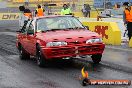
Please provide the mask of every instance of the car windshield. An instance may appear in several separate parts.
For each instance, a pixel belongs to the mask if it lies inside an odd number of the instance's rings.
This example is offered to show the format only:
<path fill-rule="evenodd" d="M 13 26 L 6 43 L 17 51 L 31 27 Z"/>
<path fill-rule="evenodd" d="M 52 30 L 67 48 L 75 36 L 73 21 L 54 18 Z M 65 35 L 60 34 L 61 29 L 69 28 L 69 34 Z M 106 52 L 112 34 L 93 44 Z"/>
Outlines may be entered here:
<path fill-rule="evenodd" d="M 70 16 L 72 17 L 68 16 L 63 16 L 65 17 L 54 17 L 46 18 L 38 19 L 37 24 L 37 31 L 48 31 L 53 30 L 51 31 L 56 30 L 64 30 L 69 29 L 67 30 L 77 29 L 81 29 L 85 27 L 81 24 L 81 23 L 77 18 Z"/>

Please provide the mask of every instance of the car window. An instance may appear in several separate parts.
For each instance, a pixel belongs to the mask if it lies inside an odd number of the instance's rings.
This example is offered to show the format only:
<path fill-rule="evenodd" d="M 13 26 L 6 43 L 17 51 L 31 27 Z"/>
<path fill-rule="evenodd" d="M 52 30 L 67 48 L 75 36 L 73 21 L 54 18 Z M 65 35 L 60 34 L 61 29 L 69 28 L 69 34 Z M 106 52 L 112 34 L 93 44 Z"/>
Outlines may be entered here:
<path fill-rule="evenodd" d="M 25 21 L 24 24 L 24 28 L 22 29 L 21 30 L 23 34 L 26 34 L 28 29 L 29 29 L 29 27 L 31 23 L 31 21 Z M 25 24 L 26 24 L 26 25 L 25 26 Z"/>
<path fill-rule="evenodd" d="M 39 19 L 37 22 L 37 31 L 42 30 L 44 31 L 54 29 L 60 29 L 61 30 L 69 28 L 76 28 L 74 27 L 84 28 L 82 24 L 79 22 L 81 21 L 79 21 L 74 17 L 50 17 L 52 18 L 47 18 Z"/>
<path fill-rule="evenodd" d="M 27 29 L 27 34 L 34 34 L 34 27 L 31 23 Z"/>

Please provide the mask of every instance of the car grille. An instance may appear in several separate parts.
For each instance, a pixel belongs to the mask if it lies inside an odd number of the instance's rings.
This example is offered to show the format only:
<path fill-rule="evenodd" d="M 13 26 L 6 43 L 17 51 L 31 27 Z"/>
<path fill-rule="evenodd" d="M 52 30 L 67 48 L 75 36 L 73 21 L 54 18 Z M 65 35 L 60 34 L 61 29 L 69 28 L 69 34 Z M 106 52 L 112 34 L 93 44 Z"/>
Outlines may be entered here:
<path fill-rule="evenodd" d="M 96 44 L 92 45 L 94 44 L 89 45 L 87 44 L 82 44 L 73 42 L 69 43 L 73 45 L 67 46 L 64 48 L 57 48 L 52 50 L 51 55 L 55 56 L 62 55 L 75 55 L 80 54 L 78 55 L 84 54 L 88 54 L 86 55 L 97 52 L 102 52 L 103 50 L 102 51 L 103 47 L 102 49 L 102 44 Z"/>
<path fill-rule="evenodd" d="M 70 54 L 74 54 L 75 53 L 74 49 L 68 48 L 59 48 L 61 49 L 52 50 L 52 55 L 57 55 Z"/>
<path fill-rule="evenodd" d="M 100 51 L 100 47 L 99 49 L 100 45 L 95 45 L 93 46 L 84 46 L 78 47 L 78 52 L 80 53 L 91 52 Z"/>

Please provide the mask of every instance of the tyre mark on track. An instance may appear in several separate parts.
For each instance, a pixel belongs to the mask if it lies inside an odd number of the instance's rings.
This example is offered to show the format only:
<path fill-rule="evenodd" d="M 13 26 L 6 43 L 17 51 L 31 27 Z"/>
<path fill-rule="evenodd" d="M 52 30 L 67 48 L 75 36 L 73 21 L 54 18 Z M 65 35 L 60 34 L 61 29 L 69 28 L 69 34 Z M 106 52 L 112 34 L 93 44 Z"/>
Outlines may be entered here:
<path fill-rule="evenodd" d="M 3 44 L 0 44 L 1 47 L 4 43 L 5 45 L 11 44 L 12 46 L 15 45 L 15 41 L 11 41 L 16 38 L 15 37 L 11 36 L 10 37 L 8 36 L 8 37 L 6 36 L 5 38 L 0 39 L 0 40 L 3 40 L 2 42 L 3 42 Z M 8 52 L 8 54 L 11 53 L 14 55 L 14 54 L 17 54 L 18 55 L 18 53 L 14 53 L 14 52 L 12 52 L 12 50 L 10 50 L 8 48 L 11 47 L 11 46 L 7 47 L 4 49 L 3 50 L 8 51 L 6 53 Z M 10 60 L 9 59 L 8 63 L 11 67 L 15 67 L 15 65 L 12 65 L 12 63 L 9 63 Z M 98 77 L 96 75 L 92 75 L 92 77 L 102 79 L 101 77 Z M 102 65 L 103 67 L 106 67 L 101 64 L 99 64 Z M 31 66 L 32 67 L 30 63 L 29 67 Z M 82 63 L 83 61 L 81 61 Z M 89 63 L 88 61 L 87 63 Z M 71 76 L 71 77 L 73 77 Z M 5 39 L 5 40 L 4 39 Z M 11 42 L 12 42 L 12 43 Z M 109 68 L 109 67 L 108 67 Z"/>
<path fill-rule="evenodd" d="M 61 84 L 56 83 L 56 81 L 54 83 L 53 79 L 52 80 L 52 81 L 46 77 L 56 78 L 56 79 L 54 79 L 55 81 L 58 78 L 55 77 L 57 77 L 61 78 L 61 76 L 63 80 L 65 79 L 66 80 L 73 79 L 74 81 L 76 80 L 78 84 L 79 81 L 80 69 L 76 69 L 78 68 L 72 66 L 72 67 L 69 68 L 61 66 L 61 68 L 57 66 L 54 64 L 56 66 L 51 67 L 53 66 L 50 67 L 50 66 L 47 68 L 39 68 L 32 60 L 28 60 L 24 61 L 18 60 L 21 62 L 19 62 L 15 60 L 13 60 L 9 58 L 6 57 L 8 56 L 2 56 L 4 57 L 0 60 L 2 61 L 6 63 L 7 63 L 7 65 L 11 66 L 11 67 L 20 71 L 23 72 L 27 71 L 28 72 L 30 68 L 30 73 L 32 73 L 42 78 L 47 79 L 49 80 L 44 81 L 44 80 L 40 82 L 36 83 L 36 82 L 34 83 L 33 81 L 33 84 L 40 84 L 44 83 L 43 84 L 48 86 L 50 88 L 64 88 L 66 87 L 62 87 Z M 98 77 L 94 75 L 91 75 L 91 77 L 98 79 L 103 79 L 100 77 Z M 44 73 L 44 74 L 41 73 L 45 72 Z M 2 59 L 5 58 L 7 59 Z M 23 68 L 20 67 L 22 66 Z M 70 68 L 70 72 L 69 70 Z M 64 79 L 63 78 L 64 76 Z M 80 85 L 81 87 L 81 84 Z"/>
<path fill-rule="evenodd" d="M 18 52 L 15 52 L 5 48 L 1 47 L 0 46 L 0 50 L 3 54 L 4 52 L 4 55 L 18 55 Z"/>
<path fill-rule="evenodd" d="M 80 71 L 81 70 L 72 67 L 68 68 L 66 68 L 64 67 L 65 70 L 63 70 L 57 67 L 56 67 L 40 68 L 35 65 L 34 64 L 36 63 L 32 62 L 32 60 L 21 61 L 21 60 L 12 59 L 6 56 L 3 56 L 3 58 L 0 58 L 0 60 L 6 63 L 13 68 L 27 75 L 28 74 L 33 73 L 33 75 L 40 77 L 45 80 L 37 80 L 37 83 L 36 81 L 31 83 L 31 84 L 36 85 L 45 85 L 50 88 L 65 88 L 63 87 L 62 87 L 61 83 L 55 80 L 55 78 L 58 80 L 62 79 L 60 78 L 57 79 L 56 77 L 62 77 L 63 80 L 66 80 L 71 79 L 77 82 L 78 81 L 79 83 L 79 79 L 78 78 L 74 78 L 76 77 L 74 76 L 79 77 Z M 93 77 L 91 78 L 98 79 L 106 79 L 105 77 L 96 75 L 99 73 L 93 73 L 95 74 L 90 74 L 90 78 Z M 106 87 L 108 86 L 104 87 L 105 88 L 114 88 L 112 87 Z M 97 88 L 101 88 L 103 87 L 99 87 Z M 9 56 L 12 57 L 12 55 Z M 117 88 L 119 87 L 114 87 Z M 122 88 L 124 88 L 123 86 Z"/>
<path fill-rule="evenodd" d="M 108 62 L 104 61 L 101 61 L 99 64 L 95 64 L 101 67 L 113 70 L 118 71 L 129 74 L 132 74 L 132 68 L 126 67 L 121 65 Z M 94 63 L 92 62 L 82 58 L 78 58 L 77 61 L 80 61 L 78 62 L 83 63 L 81 64 L 87 67 L 89 67 L 89 64 L 93 63 L 92 64 Z M 98 70 L 97 69 L 97 71 L 98 71 Z"/>
<path fill-rule="evenodd" d="M 14 69 L 19 70 L 17 71 L 23 72 L 21 73 L 28 75 L 26 74 L 34 73 L 32 75 L 38 76 L 38 77 L 46 80 L 37 80 L 37 82 L 31 82 L 31 84 L 36 85 L 42 85 L 47 87 L 45 88 L 65 88 L 63 87 L 59 84 L 55 82 L 55 81 L 48 78 L 50 76 L 47 76 L 43 74 L 42 74 L 44 69 L 40 68 L 31 64 L 33 63 L 29 60 L 24 61 L 20 60 L 15 60 L 11 59 L 6 56 L 2 56 L 2 58 L 0 58 L 1 62 L 7 63 L 6 64 Z M 12 56 L 11 54 L 10 56 Z"/>
<path fill-rule="evenodd" d="M 15 36 L 7 35 L 2 34 L 1 36 L 0 34 L 0 42 L 1 40 L 0 45 L 0 50 L 3 54 L 4 52 L 6 56 L 6 54 L 9 55 L 17 55 L 18 54 L 17 50 L 15 46 L 16 46 L 15 43 L 15 39 L 16 37 Z"/>
<path fill-rule="evenodd" d="M 111 63 L 106 61 L 102 61 L 101 64 L 103 66 L 106 68 L 115 69 L 117 72 L 117 70 L 121 72 L 124 72 L 132 74 L 132 68 L 123 66 L 118 64 Z"/>

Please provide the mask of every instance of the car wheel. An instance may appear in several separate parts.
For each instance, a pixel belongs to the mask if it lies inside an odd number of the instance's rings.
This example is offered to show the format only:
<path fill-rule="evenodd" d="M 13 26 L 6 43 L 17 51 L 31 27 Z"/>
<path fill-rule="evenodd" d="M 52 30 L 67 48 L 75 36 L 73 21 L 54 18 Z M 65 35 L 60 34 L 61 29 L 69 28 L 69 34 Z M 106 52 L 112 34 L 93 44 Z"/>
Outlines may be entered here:
<path fill-rule="evenodd" d="M 19 58 L 22 60 L 30 59 L 30 55 L 27 51 L 26 52 L 22 46 L 19 46 L 18 51 L 19 49 Z"/>
<path fill-rule="evenodd" d="M 103 54 L 95 54 L 97 55 L 92 55 L 91 57 L 94 63 L 97 64 L 101 61 L 102 55 Z"/>
<path fill-rule="evenodd" d="M 36 55 L 37 65 L 40 67 L 45 67 L 46 65 L 46 61 L 45 57 L 42 53 L 40 46 L 39 45 L 37 46 Z"/>
<path fill-rule="evenodd" d="M 67 59 L 64 60 L 64 64 L 69 65 L 67 66 L 72 66 L 74 64 L 74 60 L 71 56 L 71 58 Z"/>
<path fill-rule="evenodd" d="M 69 65 L 73 65 L 74 63 L 74 59 L 71 57 L 69 60 Z"/>

